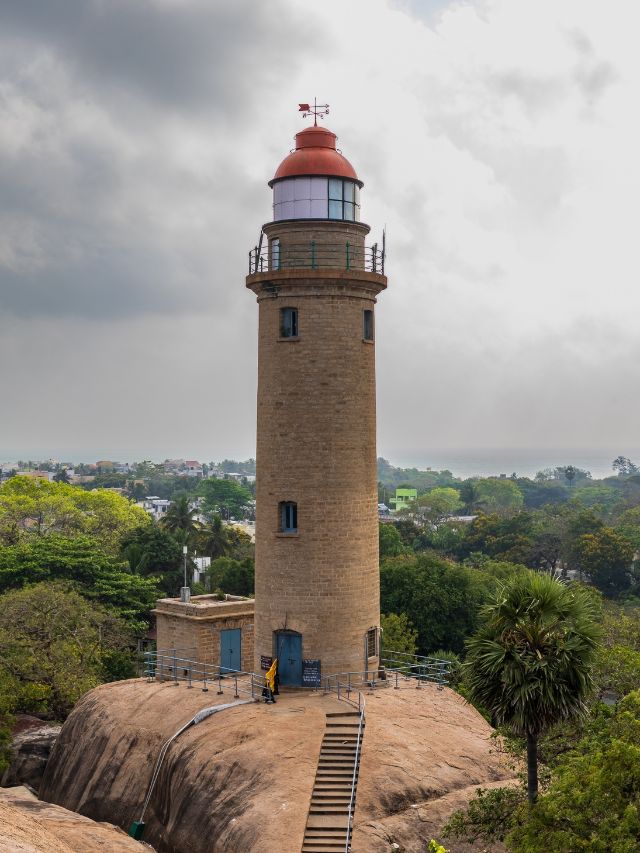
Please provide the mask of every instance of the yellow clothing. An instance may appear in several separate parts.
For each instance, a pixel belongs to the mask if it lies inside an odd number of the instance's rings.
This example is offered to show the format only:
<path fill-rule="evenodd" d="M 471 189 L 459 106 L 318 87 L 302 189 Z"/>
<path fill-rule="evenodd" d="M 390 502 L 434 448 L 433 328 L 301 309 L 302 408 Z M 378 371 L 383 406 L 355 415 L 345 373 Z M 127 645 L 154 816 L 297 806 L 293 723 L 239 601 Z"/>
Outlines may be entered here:
<path fill-rule="evenodd" d="M 278 661 L 276 657 L 273 662 L 269 670 L 265 673 L 265 678 L 267 686 L 272 692 L 275 690 L 275 681 L 277 669 L 277 665 Z"/>

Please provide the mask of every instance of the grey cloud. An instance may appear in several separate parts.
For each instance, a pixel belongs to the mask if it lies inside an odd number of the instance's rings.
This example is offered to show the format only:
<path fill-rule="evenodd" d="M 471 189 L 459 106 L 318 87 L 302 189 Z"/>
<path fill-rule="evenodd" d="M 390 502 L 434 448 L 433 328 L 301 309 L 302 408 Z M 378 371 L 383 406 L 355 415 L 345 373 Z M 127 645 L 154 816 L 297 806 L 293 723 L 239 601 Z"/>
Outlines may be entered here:
<path fill-rule="evenodd" d="M 257 132 L 250 117 L 259 115 L 264 92 L 284 81 L 321 32 L 279 0 L 266 5 L 243 0 L 226 3 L 201 0 L 176 4 L 122 0 L 104 3 L 75 0 L 22 0 L 4 9 L 0 46 L 0 68 L 6 84 L 0 92 L 0 118 L 13 133 L 0 141 L 0 308 L 17 316 L 127 317 L 148 313 L 186 313 L 227 304 L 230 271 L 244 268 L 244 255 L 259 223 L 253 210 L 256 189 L 235 152 L 235 140 Z M 174 133 L 183 126 L 193 135 L 195 121 L 210 161 L 191 173 L 172 149 Z"/>
<path fill-rule="evenodd" d="M 18 0 L 3 9 L 3 30 L 5 37 L 13 35 L 25 42 L 27 50 L 33 50 L 34 42 L 52 50 L 85 81 L 91 80 L 94 89 L 154 100 L 159 106 L 180 111 L 198 109 L 233 117 L 247 112 L 265 83 L 275 83 L 284 55 L 294 69 L 302 49 L 313 45 L 314 33 L 310 24 L 281 0 L 260 3 L 244 0 L 229 2 L 198 0 L 188 3 L 165 4 L 146 0 L 111 0 L 107 4 L 83 0 Z"/>
<path fill-rule="evenodd" d="M 593 106 L 596 102 L 618 78 L 618 73 L 614 65 L 611 61 L 598 58 L 592 43 L 585 33 L 579 30 L 574 30 L 567 34 L 568 40 L 575 49 L 578 56 L 578 62 L 573 73 L 573 79 L 584 97 L 589 107 Z"/>

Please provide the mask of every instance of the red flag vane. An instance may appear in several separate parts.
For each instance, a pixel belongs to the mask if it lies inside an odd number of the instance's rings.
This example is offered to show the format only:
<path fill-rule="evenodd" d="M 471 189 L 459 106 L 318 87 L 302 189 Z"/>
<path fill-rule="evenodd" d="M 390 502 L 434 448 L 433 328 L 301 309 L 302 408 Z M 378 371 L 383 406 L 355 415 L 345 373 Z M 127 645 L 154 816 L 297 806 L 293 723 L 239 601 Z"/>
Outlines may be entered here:
<path fill-rule="evenodd" d="M 322 119 L 329 114 L 329 104 L 318 105 L 316 99 L 314 98 L 313 106 L 307 103 L 299 103 L 299 111 L 303 113 L 303 117 L 306 117 L 310 115 L 314 115 L 314 126 L 317 126 L 317 120 L 319 116 Z"/>

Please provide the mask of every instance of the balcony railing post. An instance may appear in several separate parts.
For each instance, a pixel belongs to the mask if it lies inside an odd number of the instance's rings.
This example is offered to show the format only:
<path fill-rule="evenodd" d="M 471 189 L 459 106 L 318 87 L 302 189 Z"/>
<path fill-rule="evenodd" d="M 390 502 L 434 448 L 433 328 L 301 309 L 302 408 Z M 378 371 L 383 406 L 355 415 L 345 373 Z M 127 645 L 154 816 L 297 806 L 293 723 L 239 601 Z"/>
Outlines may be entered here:
<path fill-rule="evenodd" d="M 346 243 L 346 271 L 350 270 L 350 244 L 348 240 Z"/>
<path fill-rule="evenodd" d="M 312 269 L 316 269 L 316 245 L 315 241 L 311 241 L 311 267 Z"/>

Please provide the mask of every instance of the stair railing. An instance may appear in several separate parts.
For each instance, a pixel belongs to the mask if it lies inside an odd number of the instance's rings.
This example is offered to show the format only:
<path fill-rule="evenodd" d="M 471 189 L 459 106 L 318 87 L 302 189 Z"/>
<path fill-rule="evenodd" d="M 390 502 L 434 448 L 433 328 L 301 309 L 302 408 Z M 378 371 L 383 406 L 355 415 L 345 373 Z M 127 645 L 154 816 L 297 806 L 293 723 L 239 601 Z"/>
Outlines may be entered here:
<path fill-rule="evenodd" d="M 345 853 L 349 853 L 351 847 L 351 843 L 353 827 L 352 824 L 359 764 L 362 738 L 364 719 L 364 698 L 362 699 L 363 705 L 361 712 L 360 710 L 358 733 L 356 741 L 356 747 L 349 805 L 347 819 L 347 831 L 345 845 Z"/>

